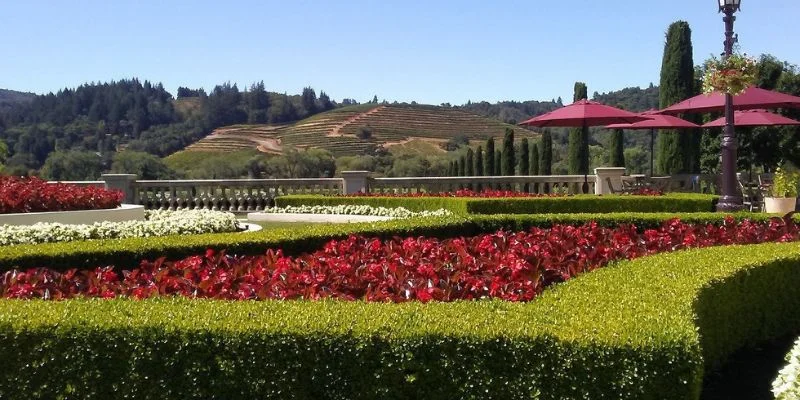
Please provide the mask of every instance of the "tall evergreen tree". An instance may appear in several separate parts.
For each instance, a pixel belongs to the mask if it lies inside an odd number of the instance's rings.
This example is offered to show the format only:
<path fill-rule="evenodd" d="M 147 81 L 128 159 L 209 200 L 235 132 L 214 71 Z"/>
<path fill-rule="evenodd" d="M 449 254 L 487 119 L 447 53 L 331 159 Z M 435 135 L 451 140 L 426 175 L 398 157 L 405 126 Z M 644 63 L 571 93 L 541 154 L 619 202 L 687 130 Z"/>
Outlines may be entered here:
<path fill-rule="evenodd" d="M 468 148 L 466 155 L 466 176 L 475 176 L 474 151 L 470 148 Z"/>
<path fill-rule="evenodd" d="M 466 173 L 467 172 L 466 167 L 466 159 L 464 155 L 462 155 L 459 159 L 459 176 L 463 177 L 467 176 Z"/>
<path fill-rule="evenodd" d="M 330 110 L 334 108 L 334 105 L 330 99 L 330 97 L 323 91 L 321 91 L 319 96 L 320 110 L 322 112 Z"/>
<path fill-rule="evenodd" d="M 455 161 L 450 161 L 449 164 L 448 172 L 448 176 L 456 176 L 456 174 Z"/>
<path fill-rule="evenodd" d="M 666 35 L 666 41 L 663 54 L 659 92 L 659 106 L 664 108 L 690 97 L 696 93 L 691 30 L 688 23 L 684 21 L 678 21 L 671 24 Z M 698 140 L 699 135 L 677 130 L 661 130 L 658 136 L 657 145 L 656 170 L 663 174 L 691 173 L 699 170 L 700 144 Z"/>
<path fill-rule="evenodd" d="M 317 113 L 317 97 L 314 89 L 310 87 L 307 87 L 303 89 L 301 97 L 301 104 L 306 113 L 305 115 L 309 116 L 313 115 Z"/>
<path fill-rule="evenodd" d="M 530 166 L 529 162 L 530 160 L 529 147 L 529 143 L 527 138 L 523 138 L 520 145 L 519 166 L 519 175 L 525 176 L 530 174 Z"/>
<path fill-rule="evenodd" d="M 501 172 L 501 175 L 506 176 L 511 176 L 515 175 L 515 162 L 516 160 L 514 152 L 514 132 L 511 128 L 506 128 L 503 142 Z"/>
<path fill-rule="evenodd" d="M 539 174 L 547 176 L 552 175 L 552 135 L 549 129 L 547 129 L 542 133 L 541 148 L 541 158 L 540 169 Z"/>
<path fill-rule="evenodd" d="M 589 167 L 589 131 L 587 126 L 580 128 L 574 128 L 570 130 L 568 147 L 569 167 L 569 173 L 575 175 L 588 173 Z M 588 98 L 588 89 L 586 84 L 582 82 L 576 82 L 574 86 L 574 102 Z"/>
<path fill-rule="evenodd" d="M 485 172 L 485 176 L 495 176 L 495 160 L 494 137 L 487 138 L 486 149 Z"/>
<path fill-rule="evenodd" d="M 502 153 L 499 149 L 495 151 L 494 164 L 494 168 L 496 172 L 497 175 L 502 175 L 501 170 L 502 172 Z"/>
<path fill-rule="evenodd" d="M 624 144 L 623 129 L 615 129 L 612 133 L 610 145 L 610 153 L 609 162 L 610 166 L 615 167 L 625 167 L 624 154 Z"/>
<path fill-rule="evenodd" d="M 477 150 L 476 150 L 474 162 L 475 162 L 475 166 L 474 168 L 476 177 L 477 176 L 484 176 L 484 169 L 483 156 L 484 158 L 483 150 L 481 146 L 478 146 Z"/>
<path fill-rule="evenodd" d="M 530 175 L 537 176 L 540 174 L 540 164 L 539 149 L 538 144 L 534 142 L 531 146 L 530 152 L 529 173 Z"/>

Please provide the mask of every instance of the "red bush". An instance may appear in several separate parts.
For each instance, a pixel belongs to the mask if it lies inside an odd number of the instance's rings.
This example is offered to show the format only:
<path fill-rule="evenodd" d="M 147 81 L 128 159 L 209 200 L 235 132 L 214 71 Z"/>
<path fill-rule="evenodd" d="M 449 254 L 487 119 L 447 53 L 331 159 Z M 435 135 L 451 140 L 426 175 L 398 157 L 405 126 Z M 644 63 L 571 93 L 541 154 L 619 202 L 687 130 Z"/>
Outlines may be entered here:
<path fill-rule="evenodd" d="M 593 223 L 578 227 L 557 225 L 550 229 L 532 229 L 528 232 L 511 233 L 502 231 L 469 238 L 445 239 L 409 238 L 384 241 L 354 236 L 345 240 L 328 242 L 321 250 L 294 258 L 269 249 L 265 255 L 239 257 L 211 251 L 174 262 L 162 259 L 142 262 L 139 268 L 119 274 L 111 266 L 91 270 L 70 270 L 62 274 L 45 268 L 6 272 L 0 283 L 1 297 L 60 299 L 78 296 L 103 297 L 129 296 L 136 298 L 177 295 L 201 298 L 232 299 L 317 299 L 328 298 L 388 302 L 497 298 L 512 301 L 530 301 L 546 287 L 603 266 L 611 261 L 694 247 L 798 240 L 800 229 L 790 220 L 773 219 L 768 223 L 740 222 L 728 218 L 721 226 L 684 224 L 678 220 L 667 221 L 662 227 L 638 232 L 634 226 L 623 226 L 613 229 L 601 227 Z"/>
<path fill-rule="evenodd" d="M 92 186 L 84 187 L 60 183 L 49 183 L 38 178 L 23 178 L 0 176 L 0 214 L 9 213 L 16 213 L 102 209 L 116 208 L 120 205 L 124 195 L 118 191 L 111 191 Z"/>
<path fill-rule="evenodd" d="M 565 197 L 568 195 L 562 194 L 542 194 L 522 192 L 507 190 L 498 190 L 486 189 L 482 191 L 475 191 L 468 189 L 461 189 L 454 192 L 424 193 L 370 193 L 365 193 L 361 192 L 342 196 L 347 197 L 469 197 L 492 198 L 536 197 Z"/>

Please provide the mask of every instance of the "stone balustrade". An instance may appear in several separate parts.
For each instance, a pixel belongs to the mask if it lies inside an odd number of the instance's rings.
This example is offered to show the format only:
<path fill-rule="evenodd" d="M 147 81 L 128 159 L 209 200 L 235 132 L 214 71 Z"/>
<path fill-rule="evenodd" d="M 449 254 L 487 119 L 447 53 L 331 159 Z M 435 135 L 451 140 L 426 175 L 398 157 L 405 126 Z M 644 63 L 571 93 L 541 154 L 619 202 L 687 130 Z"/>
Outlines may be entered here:
<path fill-rule="evenodd" d="M 125 174 L 104 174 L 101 181 L 69 182 L 81 185 L 102 185 L 108 188 L 122 191 L 125 195 L 125 203 L 144 205 L 146 209 L 206 209 L 239 212 L 249 212 L 260 211 L 274 204 L 274 198 L 281 195 L 306 194 L 339 195 L 361 192 L 393 194 L 450 192 L 465 188 L 478 191 L 487 189 L 520 191 L 529 193 L 594 194 L 610 194 L 608 181 L 615 187 L 625 180 L 630 180 L 623 168 L 596 168 L 593 175 L 508 176 L 371 178 L 368 171 L 344 171 L 341 178 L 297 179 L 222 179 L 200 180 L 137 180 L 135 175 Z M 668 191 L 715 193 L 717 175 L 678 175 L 664 178 L 663 190 Z"/>

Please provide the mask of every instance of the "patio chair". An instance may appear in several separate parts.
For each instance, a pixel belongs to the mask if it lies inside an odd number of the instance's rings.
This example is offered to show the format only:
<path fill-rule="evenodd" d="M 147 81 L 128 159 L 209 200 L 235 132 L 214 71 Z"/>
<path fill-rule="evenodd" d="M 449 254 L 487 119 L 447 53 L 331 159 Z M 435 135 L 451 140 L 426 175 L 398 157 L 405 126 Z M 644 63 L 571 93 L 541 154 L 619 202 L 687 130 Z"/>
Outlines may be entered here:
<path fill-rule="evenodd" d="M 622 187 L 618 188 L 615 188 L 610 178 L 606 178 L 606 182 L 612 194 L 620 194 L 633 193 L 637 190 L 637 186 L 631 186 L 629 181 L 622 181 Z"/>

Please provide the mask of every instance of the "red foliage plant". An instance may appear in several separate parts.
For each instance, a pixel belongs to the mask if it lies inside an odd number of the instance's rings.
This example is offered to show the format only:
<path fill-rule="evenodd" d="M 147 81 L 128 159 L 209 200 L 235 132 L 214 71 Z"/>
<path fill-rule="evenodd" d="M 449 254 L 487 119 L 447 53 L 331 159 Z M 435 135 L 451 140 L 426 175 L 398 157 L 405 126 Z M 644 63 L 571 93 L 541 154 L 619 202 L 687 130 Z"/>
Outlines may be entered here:
<path fill-rule="evenodd" d="M 507 198 L 530 197 L 566 197 L 566 194 L 554 193 L 545 194 L 522 192 L 507 190 L 501 190 L 485 189 L 482 191 L 474 191 L 470 189 L 461 189 L 454 192 L 418 192 L 396 193 L 390 193 L 372 192 L 368 193 L 360 192 L 351 194 L 343 195 L 345 197 L 437 197 L 445 197 L 462 198 L 466 197 L 475 198 Z"/>
<path fill-rule="evenodd" d="M 75 185 L 60 183 L 49 183 L 36 177 L 26 178 L 0 176 L 0 214 L 11 213 L 45 212 L 54 211 L 66 211 L 115 208 L 119 206 L 123 198 L 123 194 L 118 191 L 114 191 L 92 186 L 82 187 Z"/>
<path fill-rule="evenodd" d="M 447 301 L 496 298 L 511 301 L 530 301 L 549 286 L 603 266 L 613 261 L 688 248 L 723 245 L 794 241 L 800 237 L 800 229 L 789 219 L 773 219 L 767 223 L 737 222 L 729 216 L 722 225 L 692 225 L 676 220 L 667 221 L 658 229 L 639 231 L 632 224 L 609 229 L 591 223 L 578 227 L 557 225 L 549 229 L 534 228 L 527 232 L 512 233 L 504 231 L 469 238 L 437 239 L 419 237 L 382 241 L 377 239 L 354 236 L 328 242 L 320 251 L 295 257 L 284 256 L 281 251 L 270 250 L 260 256 L 232 256 L 212 250 L 177 261 L 159 260 L 142 262 L 139 268 L 119 274 L 111 266 L 87 270 L 72 270 L 62 273 L 43 268 L 6 272 L 0 283 L 0 297 L 62 299 L 80 296 L 110 298 L 124 296 L 140 299 L 152 297 L 177 295 L 198 298 L 231 299 L 333 299 L 385 302 L 426 301 Z"/>

